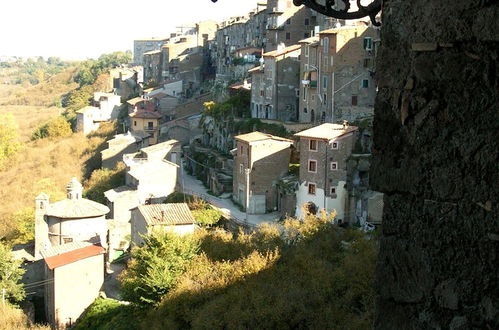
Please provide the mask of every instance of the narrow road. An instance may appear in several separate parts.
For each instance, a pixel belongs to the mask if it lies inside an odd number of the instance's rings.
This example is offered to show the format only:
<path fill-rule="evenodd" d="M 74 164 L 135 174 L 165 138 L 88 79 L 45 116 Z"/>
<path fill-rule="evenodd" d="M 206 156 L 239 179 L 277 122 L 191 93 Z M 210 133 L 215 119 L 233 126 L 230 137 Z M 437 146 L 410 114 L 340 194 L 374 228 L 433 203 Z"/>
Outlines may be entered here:
<path fill-rule="evenodd" d="M 228 198 L 221 198 L 208 194 L 208 190 L 201 181 L 186 173 L 182 167 L 181 174 L 181 184 L 184 193 L 197 196 L 219 209 L 227 216 L 233 219 L 238 224 L 247 226 L 254 229 L 260 224 L 268 222 L 274 222 L 280 218 L 280 212 L 275 212 L 266 214 L 250 215 L 246 218 L 246 213 L 239 210 L 239 208 Z"/>

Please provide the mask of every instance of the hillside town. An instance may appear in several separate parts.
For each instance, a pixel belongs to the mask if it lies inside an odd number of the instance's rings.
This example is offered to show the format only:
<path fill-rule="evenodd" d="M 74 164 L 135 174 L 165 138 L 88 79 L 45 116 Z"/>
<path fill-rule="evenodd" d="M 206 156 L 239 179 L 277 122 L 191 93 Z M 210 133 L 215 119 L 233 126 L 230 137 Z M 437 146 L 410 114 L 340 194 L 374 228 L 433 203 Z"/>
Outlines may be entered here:
<path fill-rule="evenodd" d="M 304 6 L 294 6 L 291 0 L 269 0 L 256 2 L 254 11 L 222 21 L 187 22 L 175 31 L 151 31 L 156 37 L 133 40 L 133 62 L 110 70 L 107 90 L 95 92 L 91 105 L 77 111 L 76 130 L 88 136 L 106 122 L 119 121 L 123 133 L 115 135 L 101 152 L 101 168 L 111 170 L 124 163 L 126 183 L 105 191 L 106 205 L 85 198 L 82 184 L 69 172 L 66 199 L 54 202 L 43 192 L 35 198 L 35 242 L 14 248 L 14 256 L 24 261 L 24 282 L 44 284 L 33 288 L 35 296 L 42 300 L 47 321 L 56 329 L 69 329 L 96 298 L 103 295 L 120 298 L 106 282 L 115 281 L 119 270 L 111 262 L 125 255 L 132 247 L 144 245 L 144 236 L 158 230 L 172 231 L 180 235 L 193 233 L 198 226 L 187 203 L 166 203 L 167 197 L 176 193 L 195 196 L 220 211 L 233 228 L 251 231 L 265 223 L 278 223 L 288 217 L 304 218 L 308 214 L 330 214 L 335 224 L 367 232 L 382 224 L 383 194 L 369 189 L 369 172 L 373 150 L 372 128 L 377 87 L 374 80 L 377 50 L 380 39 L 379 30 L 367 19 L 345 21 L 324 16 Z"/>

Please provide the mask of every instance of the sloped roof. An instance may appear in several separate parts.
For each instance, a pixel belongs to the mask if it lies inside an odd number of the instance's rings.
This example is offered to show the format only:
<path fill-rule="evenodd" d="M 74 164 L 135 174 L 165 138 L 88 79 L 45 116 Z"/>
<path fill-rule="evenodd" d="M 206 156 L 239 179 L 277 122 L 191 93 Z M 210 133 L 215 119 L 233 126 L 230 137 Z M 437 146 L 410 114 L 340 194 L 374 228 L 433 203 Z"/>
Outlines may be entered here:
<path fill-rule="evenodd" d="M 77 261 L 84 259 L 102 254 L 104 255 L 105 249 L 100 246 L 95 245 L 91 245 L 84 247 L 75 249 L 68 252 L 63 253 L 51 256 L 44 256 L 42 250 L 42 255 L 49 269 L 53 269 L 76 262 Z M 65 244 L 61 247 L 63 247 L 70 244 Z"/>
<path fill-rule="evenodd" d="M 187 204 L 185 203 L 171 203 L 169 204 L 163 204 L 141 205 L 137 208 L 142 215 L 143 215 L 145 220 L 148 225 L 181 225 L 194 224 L 195 220 Z"/>
<path fill-rule="evenodd" d="M 94 111 L 99 111 L 100 109 L 96 107 L 92 106 L 85 106 L 85 107 L 75 112 L 78 113 L 84 113 Z"/>
<path fill-rule="evenodd" d="M 344 127 L 343 125 L 337 124 L 328 123 L 324 123 L 324 124 L 311 128 L 295 134 L 294 135 L 299 137 L 312 138 L 326 140 L 330 140 L 335 139 L 352 132 L 357 130 L 359 128 L 355 126 L 348 126 Z"/>
<path fill-rule="evenodd" d="M 256 131 L 254 132 L 253 132 L 236 136 L 235 137 L 236 140 L 240 140 L 248 143 L 266 140 L 273 140 L 283 142 L 293 143 L 293 141 L 288 139 Z"/>
<path fill-rule="evenodd" d="M 255 67 L 251 69 L 248 70 L 249 73 L 252 73 L 261 72 L 262 70 L 261 71 L 262 67 L 260 66 L 256 66 L 258 67 Z"/>
<path fill-rule="evenodd" d="M 129 114 L 130 117 L 134 118 L 153 119 L 158 119 L 162 118 L 162 116 L 159 112 L 147 111 L 137 111 L 137 112 Z"/>
<path fill-rule="evenodd" d="M 131 188 L 127 186 L 119 186 L 121 187 L 114 188 L 104 192 L 104 197 L 111 202 L 114 202 L 118 197 L 127 196 L 127 195 L 131 197 L 137 196 L 138 199 L 138 191 Z"/>
<path fill-rule="evenodd" d="M 47 212 L 47 216 L 52 216 L 60 218 L 83 218 L 98 217 L 106 214 L 110 212 L 109 208 L 105 205 L 83 198 L 78 199 L 66 199 L 49 205 Z"/>
<path fill-rule="evenodd" d="M 268 52 L 263 54 L 264 57 L 275 57 L 287 54 L 287 53 L 295 51 L 301 49 L 301 45 L 297 44 L 293 45 L 292 45 L 281 50 L 277 50 Z"/>
<path fill-rule="evenodd" d="M 134 105 L 141 102 L 146 101 L 146 100 L 141 97 L 138 97 L 131 99 L 127 101 L 128 104 L 133 105 Z"/>
<path fill-rule="evenodd" d="M 180 144 L 179 140 L 171 139 L 164 142 L 159 143 L 149 146 L 141 148 L 140 150 L 147 153 L 155 152 L 160 151 L 164 151 L 162 150 L 169 151 L 174 145 L 179 144 Z"/>
<path fill-rule="evenodd" d="M 300 40 L 299 43 L 311 44 L 319 41 L 319 36 L 315 35 L 317 36 L 314 36 Z"/>
<path fill-rule="evenodd" d="M 150 161 L 142 163 L 136 164 L 128 171 L 128 174 L 135 178 L 139 180 L 150 177 L 158 176 L 162 176 L 165 171 L 170 171 L 172 167 L 178 167 L 180 166 L 170 161 L 164 160 L 159 160 L 155 161 Z"/>

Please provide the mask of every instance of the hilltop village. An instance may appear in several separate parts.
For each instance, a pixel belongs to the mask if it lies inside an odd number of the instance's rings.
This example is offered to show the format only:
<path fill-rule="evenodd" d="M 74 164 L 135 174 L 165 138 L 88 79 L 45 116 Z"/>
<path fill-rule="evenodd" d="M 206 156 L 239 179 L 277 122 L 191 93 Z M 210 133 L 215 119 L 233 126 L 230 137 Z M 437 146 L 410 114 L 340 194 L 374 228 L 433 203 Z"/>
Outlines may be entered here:
<path fill-rule="evenodd" d="M 96 131 L 103 122 L 120 121 L 124 132 L 107 141 L 107 147 L 101 152 L 102 168 L 113 169 L 123 163 L 126 169 L 126 183 L 105 192 L 106 205 L 85 198 L 82 184 L 68 173 L 67 198 L 53 203 L 44 192 L 36 197 L 34 249 L 15 250 L 16 257 L 25 259 L 25 283 L 44 283 L 36 289 L 36 296 L 43 297 L 46 319 L 55 328 L 69 328 L 96 298 L 112 270 L 111 262 L 136 246 L 144 244 L 144 236 L 158 229 L 169 229 L 181 235 L 194 232 L 198 225 L 186 203 L 166 203 L 167 197 L 177 193 L 195 196 L 220 211 L 233 228 L 250 231 L 265 222 L 277 222 L 287 217 L 303 218 L 307 214 L 329 213 L 337 225 L 369 231 L 382 222 L 383 194 L 369 190 L 369 167 L 373 150 L 372 127 L 376 90 L 374 79 L 379 32 L 368 20 L 344 21 L 323 16 L 308 8 L 294 6 L 291 0 L 270 0 L 258 3 L 252 12 L 220 22 L 204 21 L 185 25 L 165 36 L 134 40 L 133 63 L 110 70 L 109 89 L 94 93 L 93 104 L 77 111 L 77 131 L 86 135 Z"/>

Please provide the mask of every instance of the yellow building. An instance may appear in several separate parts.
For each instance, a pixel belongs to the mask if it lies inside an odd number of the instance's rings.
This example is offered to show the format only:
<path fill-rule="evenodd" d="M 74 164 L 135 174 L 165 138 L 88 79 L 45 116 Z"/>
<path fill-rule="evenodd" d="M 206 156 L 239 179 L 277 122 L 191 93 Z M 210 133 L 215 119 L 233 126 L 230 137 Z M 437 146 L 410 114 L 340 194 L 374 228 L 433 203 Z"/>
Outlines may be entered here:
<path fill-rule="evenodd" d="M 149 134 L 149 145 L 156 144 L 158 141 L 160 120 L 162 116 L 159 112 L 143 111 L 138 111 L 133 113 L 129 114 L 131 127 L 131 131 L 135 133 L 136 132 L 145 133 Z"/>

